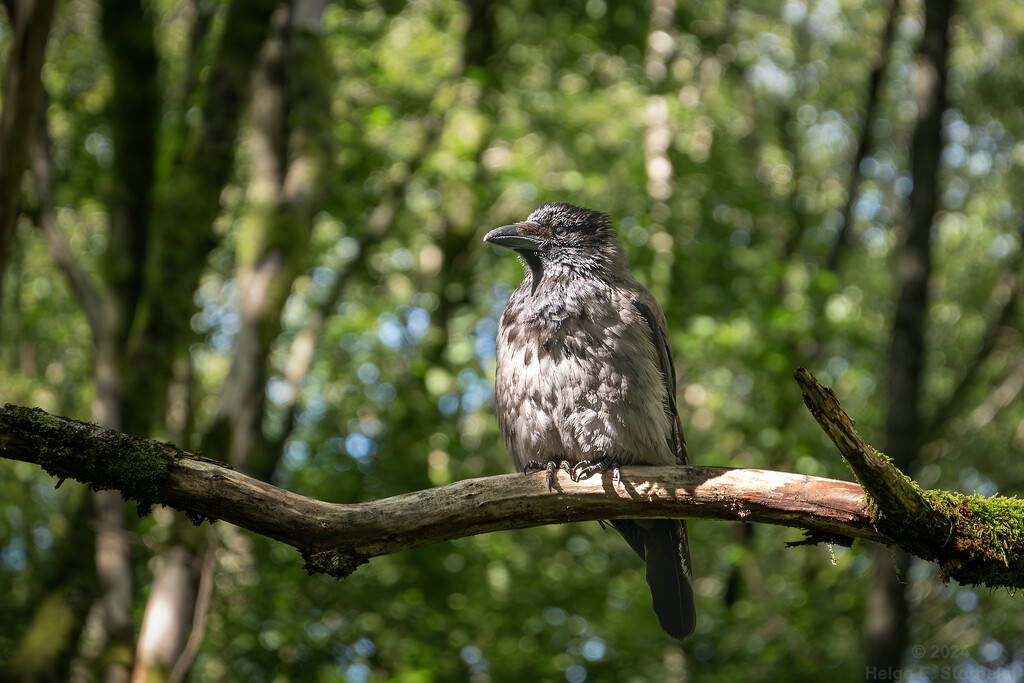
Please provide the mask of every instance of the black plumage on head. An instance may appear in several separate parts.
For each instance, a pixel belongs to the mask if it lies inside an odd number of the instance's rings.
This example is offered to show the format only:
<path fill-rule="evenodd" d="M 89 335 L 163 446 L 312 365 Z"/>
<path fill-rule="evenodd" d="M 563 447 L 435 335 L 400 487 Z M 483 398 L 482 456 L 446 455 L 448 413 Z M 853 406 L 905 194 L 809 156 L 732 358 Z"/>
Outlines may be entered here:
<path fill-rule="evenodd" d="M 532 290 L 543 276 L 558 277 L 567 272 L 595 278 L 609 279 L 630 271 L 622 246 L 610 221 L 606 214 L 567 203 L 547 203 L 534 210 L 525 221 L 493 230 L 485 237 L 485 241 L 514 249 L 527 267 L 531 280 L 528 285 Z"/>

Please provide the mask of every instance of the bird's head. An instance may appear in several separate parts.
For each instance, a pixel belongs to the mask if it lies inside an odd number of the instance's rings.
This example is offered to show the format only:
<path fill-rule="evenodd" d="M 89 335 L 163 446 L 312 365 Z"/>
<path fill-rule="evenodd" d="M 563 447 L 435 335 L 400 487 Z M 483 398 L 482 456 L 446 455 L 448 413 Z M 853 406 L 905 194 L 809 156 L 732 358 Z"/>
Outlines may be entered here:
<path fill-rule="evenodd" d="M 544 274 L 555 275 L 568 271 L 586 276 L 607 277 L 620 273 L 628 273 L 628 264 L 621 244 L 606 214 L 565 203 L 548 203 L 539 207 L 529 215 L 526 221 L 493 229 L 484 237 L 484 241 L 515 250 L 529 268 L 535 284 Z"/>

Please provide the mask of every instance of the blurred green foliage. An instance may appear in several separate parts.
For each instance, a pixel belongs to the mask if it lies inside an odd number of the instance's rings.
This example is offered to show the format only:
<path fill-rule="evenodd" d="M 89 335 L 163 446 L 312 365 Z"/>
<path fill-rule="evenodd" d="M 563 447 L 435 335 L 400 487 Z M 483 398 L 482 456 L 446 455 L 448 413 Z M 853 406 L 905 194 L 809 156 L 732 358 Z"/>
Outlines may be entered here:
<path fill-rule="evenodd" d="M 906 156 L 913 118 L 914 51 L 923 23 L 921 2 L 903 3 L 890 49 L 879 54 L 889 3 L 817 2 L 671 3 L 417 1 L 378 3 L 329 4 L 323 14 L 325 143 L 333 151 L 326 200 L 315 220 L 302 274 L 294 283 L 270 358 L 264 435 L 285 441 L 273 482 L 302 494 L 338 502 L 367 500 L 511 469 L 493 418 L 494 335 L 504 300 L 522 275 L 516 260 L 479 242 L 486 229 L 520 219 L 542 201 L 563 200 L 606 211 L 618 226 L 636 274 L 664 304 L 680 378 L 681 410 L 693 463 L 770 468 L 841 478 L 851 477 L 805 410 L 790 373 L 801 364 L 832 385 L 866 438 L 879 447 L 893 282 L 892 254 L 911 185 Z M 861 680 L 863 616 L 869 562 L 862 549 L 782 548 L 800 535 L 789 529 L 698 521 L 690 525 L 699 615 L 697 634 L 679 645 L 658 630 L 639 563 L 619 537 L 589 523 L 473 537 L 374 560 L 343 582 L 306 574 L 294 550 L 219 523 L 214 603 L 191 681 L 610 681 Z M 929 314 L 925 409 L 935 415 L 949 402 L 1019 270 L 1024 116 L 1019 100 L 1024 9 L 986 0 L 960 6 L 954 29 L 933 296 Z M 110 237 L 103 198 L 115 153 L 105 108 L 112 91 L 94 2 L 73 0 L 60 7 L 44 75 L 57 168 L 58 221 L 85 270 L 96 273 Z M 21 225 L 0 311 L 0 399 L 83 419 L 90 415 L 92 350 L 86 320 L 28 218 Z M 1020 314 L 1006 321 L 989 359 L 931 435 L 914 476 L 921 486 L 1016 495 L 1024 489 Z M 1019 681 L 1024 663 L 1024 612 L 1013 595 L 939 583 L 934 566 L 915 561 L 908 575 L 913 645 L 906 666 L 933 681 L 942 665 L 979 677 L 998 670 Z M 0 623 L 0 663 L 11 655 L 59 560 L 82 488 L 68 483 L 59 490 L 36 467 L 0 461 L 0 590 L 8 614 Z M 223 189 L 217 241 L 194 296 L 195 425 L 208 424 L 234 348 L 240 293 L 233 278 L 251 169 L 244 130 L 232 182 Z M 154 23 L 163 103 L 159 165 L 170 164 L 197 112 L 184 94 L 211 56 L 201 43 L 190 71 L 184 56 L 197 13 L 220 25 L 224 3 L 145 2 Z M 149 518 L 132 522 L 140 599 L 164 528 Z M 852 169 L 874 59 L 886 60 L 868 156 Z M 297 384 L 287 378 L 295 340 L 325 306 L 327 316 L 307 372 Z M 826 266 L 841 227 L 849 174 L 859 174 L 838 269 Z M 394 206 L 393 220 L 377 235 L 369 226 L 380 207 Z M 9 50 L 10 25 L 0 22 L 0 65 Z"/>

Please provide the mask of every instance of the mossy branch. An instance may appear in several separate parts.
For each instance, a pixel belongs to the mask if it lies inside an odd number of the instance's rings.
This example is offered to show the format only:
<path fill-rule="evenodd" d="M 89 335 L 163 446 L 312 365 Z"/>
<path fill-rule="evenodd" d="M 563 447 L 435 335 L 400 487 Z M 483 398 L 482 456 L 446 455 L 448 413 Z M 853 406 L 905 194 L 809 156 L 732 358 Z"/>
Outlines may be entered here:
<path fill-rule="evenodd" d="M 809 407 L 865 485 L 775 471 L 714 467 L 623 467 L 618 485 L 609 473 L 576 483 L 560 471 L 553 492 L 547 491 L 543 475 L 512 474 L 461 481 L 440 487 L 362 503 L 334 504 L 307 498 L 246 476 L 225 465 L 162 443 L 130 436 L 29 408 L 7 405 L 0 411 L 0 457 L 39 464 L 53 477 L 78 479 L 94 488 L 114 488 L 146 510 L 154 503 L 182 509 L 194 519 L 221 519 L 294 546 L 302 552 L 309 570 L 345 577 L 370 558 L 446 540 L 488 532 L 559 523 L 616 518 L 665 517 L 730 520 L 776 524 L 804 530 L 813 541 L 857 538 L 899 547 L 940 564 L 944 575 L 968 583 L 1013 587 L 1024 585 L 1021 530 L 1022 506 L 1016 499 L 970 497 L 938 491 L 922 491 L 862 440 L 830 390 L 817 383 L 805 370 L 797 373 Z"/>
<path fill-rule="evenodd" d="M 873 527 L 896 545 L 917 557 L 938 563 L 942 579 L 954 578 L 962 584 L 1014 588 L 1024 587 L 1024 502 L 1014 497 L 967 495 L 939 490 L 924 490 L 897 468 L 889 458 L 866 443 L 854 427 L 854 422 L 843 409 L 831 389 L 817 382 L 810 372 L 800 367 L 795 374 L 807 407 L 848 463 L 865 491 L 866 509 Z"/>

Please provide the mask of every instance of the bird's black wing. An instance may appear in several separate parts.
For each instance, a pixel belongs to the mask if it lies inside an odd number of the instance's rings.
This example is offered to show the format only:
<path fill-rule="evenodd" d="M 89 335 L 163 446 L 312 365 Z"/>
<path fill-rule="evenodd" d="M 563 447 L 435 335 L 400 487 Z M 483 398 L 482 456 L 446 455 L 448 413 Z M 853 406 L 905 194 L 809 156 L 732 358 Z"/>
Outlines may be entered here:
<path fill-rule="evenodd" d="M 645 560 L 647 567 L 647 581 L 651 590 L 653 605 L 663 630 L 674 638 L 683 638 L 693 632 L 696 619 L 693 590 L 689 580 L 692 574 L 686 527 L 682 520 L 667 519 L 663 520 L 614 520 L 610 523 L 627 541 L 633 550 Z M 634 297 L 631 302 L 648 325 L 655 348 L 666 391 L 665 411 L 672 421 L 671 446 L 679 464 L 688 464 L 688 459 L 682 427 L 676 404 L 676 377 L 673 359 L 664 324 L 649 305 Z"/>
<path fill-rule="evenodd" d="M 675 453 L 678 464 L 688 464 L 688 457 L 686 449 L 685 439 L 676 403 L 676 377 L 673 358 L 666 334 L 656 315 L 650 306 L 636 298 L 632 298 L 631 303 L 644 319 L 650 330 L 658 357 L 659 366 L 665 385 L 667 399 L 665 407 L 666 414 L 673 420 L 672 439 L 670 445 Z"/>

